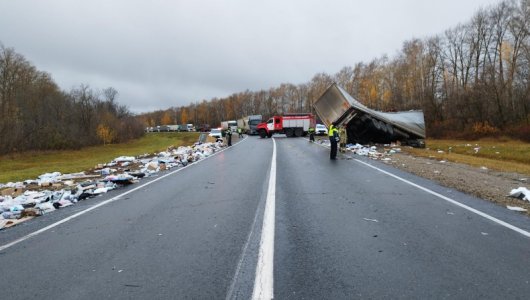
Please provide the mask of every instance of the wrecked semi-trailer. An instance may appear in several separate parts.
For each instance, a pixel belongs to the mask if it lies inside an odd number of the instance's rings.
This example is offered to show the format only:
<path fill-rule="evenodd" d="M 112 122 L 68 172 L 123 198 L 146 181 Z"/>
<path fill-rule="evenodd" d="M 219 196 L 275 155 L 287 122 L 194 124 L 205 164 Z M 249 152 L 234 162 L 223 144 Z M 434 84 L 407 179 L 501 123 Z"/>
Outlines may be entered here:
<path fill-rule="evenodd" d="M 258 124 L 256 128 L 261 138 L 270 137 L 274 134 L 284 134 L 288 137 L 297 137 L 306 136 L 310 127 L 315 127 L 315 115 L 306 113 L 302 113 L 300 114 L 288 114 L 281 116 L 273 116 L 266 122 Z"/>
<path fill-rule="evenodd" d="M 338 127 L 346 125 L 348 143 L 359 143 L 363 144 L 372 143 L 389 143 L 398 141 L 402 144 L 417 147 L 425 147 L 425 125 L 423 111 L 387 112 L 383 112 L 372 110 L 365 106 L 355 99 L 334 82 L 313 105 L 317 115 L 328 128 L 332 124 Z"/>

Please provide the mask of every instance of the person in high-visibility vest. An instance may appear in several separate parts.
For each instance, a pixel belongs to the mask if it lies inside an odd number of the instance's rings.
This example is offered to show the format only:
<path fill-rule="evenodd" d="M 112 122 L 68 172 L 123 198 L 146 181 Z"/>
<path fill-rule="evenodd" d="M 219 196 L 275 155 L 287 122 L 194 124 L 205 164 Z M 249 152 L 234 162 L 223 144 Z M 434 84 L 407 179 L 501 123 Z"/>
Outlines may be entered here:
<path fill-rule="evenodd" d="M 309 131 L 309 140 L 310 142 L 314 142 L 315 141 L 314 136 L 315 132 L 315 128 L 311 126 L 308 131 Z"/>
<path fill-rule="evenodd" d="M 329 129 L 328 134 L 330 141 L 331 144 L 330 159 L 335 160 L 337 155 L 337 146 L 339 138 L 339 135 L 338 130 L 335 126 L 334 124 L 331 124 Z"/>
<path fill-rule="evenodd" d="M 339 151 L 342 152 L 346 152 L 347 137 L 347 133 L 346 126 L 342 126 L 339 131 L 340 140 L 339 147 Z"/>

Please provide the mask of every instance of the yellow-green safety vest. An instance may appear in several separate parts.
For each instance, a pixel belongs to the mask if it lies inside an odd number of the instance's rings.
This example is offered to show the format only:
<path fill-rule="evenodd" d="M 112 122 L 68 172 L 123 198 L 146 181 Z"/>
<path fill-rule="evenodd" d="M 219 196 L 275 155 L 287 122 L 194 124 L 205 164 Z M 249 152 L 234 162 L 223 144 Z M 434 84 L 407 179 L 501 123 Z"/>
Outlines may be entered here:
<path fill-rule="evenodd" d="M 333 137 L 334 136 L 334 132 L 337 132 L 338 135 L 338 130 L 336 129 L 334 125 L 330 125 L 329 131 L 328 134 L 329 137 Z"/>

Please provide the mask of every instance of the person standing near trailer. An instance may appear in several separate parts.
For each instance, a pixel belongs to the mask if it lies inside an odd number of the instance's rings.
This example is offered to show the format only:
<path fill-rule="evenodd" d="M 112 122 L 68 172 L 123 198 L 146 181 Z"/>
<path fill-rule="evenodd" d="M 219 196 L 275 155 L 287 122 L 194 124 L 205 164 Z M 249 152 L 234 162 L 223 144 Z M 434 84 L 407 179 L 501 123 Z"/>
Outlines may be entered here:
<path fill-rule="evenodd" d="M 346 126 L 344 125 L 340 128 L 339 132 L 340 142 L 339 147 L 339 151 L 343 153 L 346 152 L 347 137 L 347 133 Z"/>
<path fill-rule="evenodd" d="M 232 132 L 231 128 L 228 128 L 226 131 L 227 146 L 231 146 L 232 144 Z"/>
<path fill-rule="evenodd" d="M 332 125 L 331 123 L 328 134 L 330 141 L 331 145 L 330 154 L 330 158 L 331 160 L 335 160 L 337 155 L 337 146 L 339 139 L 339 135 L 338 130 L 333 123 Z"/>

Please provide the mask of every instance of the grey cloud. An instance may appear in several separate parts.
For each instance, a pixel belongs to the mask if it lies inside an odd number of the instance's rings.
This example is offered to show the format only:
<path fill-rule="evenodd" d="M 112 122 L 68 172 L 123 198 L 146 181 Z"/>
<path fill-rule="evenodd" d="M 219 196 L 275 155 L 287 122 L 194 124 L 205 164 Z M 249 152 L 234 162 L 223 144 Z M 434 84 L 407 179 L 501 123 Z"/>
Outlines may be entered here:
<path fill-rule="evenodd" d="M 64 90 L 85 82 L 98 90 L 110 86 L 119 90 L 120 100 L 137 112 L 182 105 L 246 90 L 267 89 L 285 82 L 297 84 L 309 81 L 318 72 L 335 73 L 345 66 L 368 61 L 384 54 L 393 55 L 407 39 L 437 34 L 461 22 L 467 21 L 480 6 L 500 2 L 500 0 L 448 0 L 444 1 L 406 0 L 371 1 L 361 0 L 324 1 L 310 0 L 282 1 L 278 0 L 264 1 L 233 0 L 223 1 L 163 1 L 144 1 L 18 0 L 14 1 L 0 1 L 0 42 L 22 54 L 41 70 L 49 72 Z"/>

